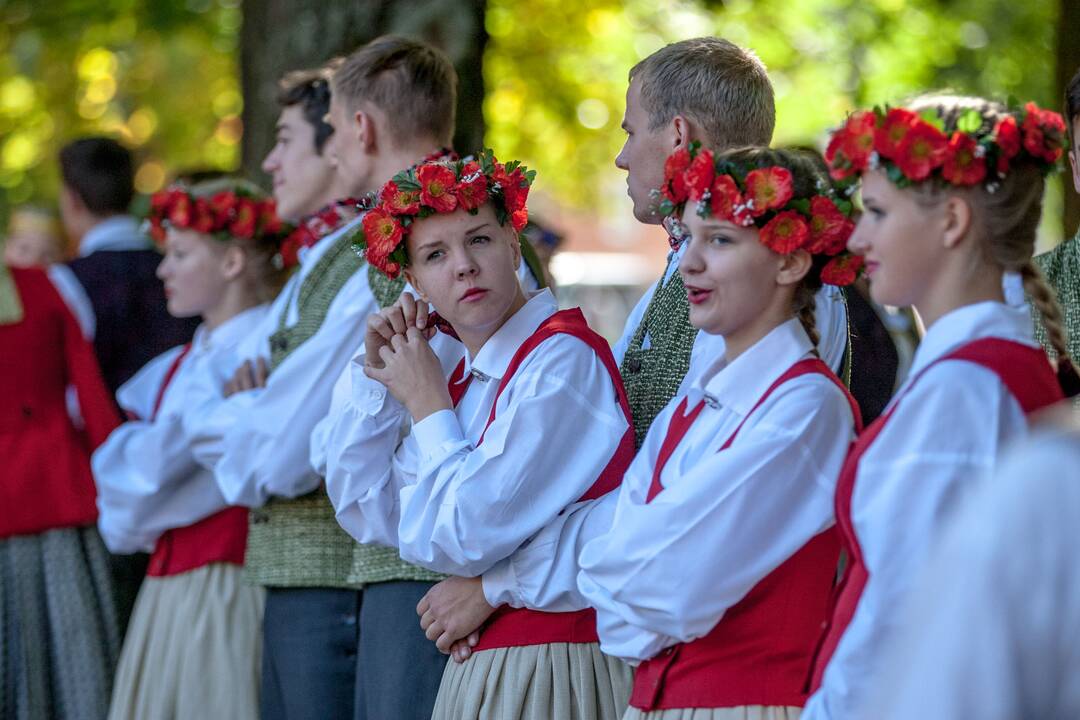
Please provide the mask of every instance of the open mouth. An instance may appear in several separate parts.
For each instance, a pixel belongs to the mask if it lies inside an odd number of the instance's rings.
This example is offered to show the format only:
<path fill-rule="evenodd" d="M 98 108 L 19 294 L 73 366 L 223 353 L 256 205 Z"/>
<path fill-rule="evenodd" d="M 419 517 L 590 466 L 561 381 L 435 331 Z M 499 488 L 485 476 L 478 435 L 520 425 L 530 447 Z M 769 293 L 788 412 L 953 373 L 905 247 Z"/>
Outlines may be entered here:
<path fill-rule="evenodd" d="M 686 286 L 688 301 L 692 304 L 700 304 L 705 302 L 710 298 L 713 291 L 691 286 Z"/>

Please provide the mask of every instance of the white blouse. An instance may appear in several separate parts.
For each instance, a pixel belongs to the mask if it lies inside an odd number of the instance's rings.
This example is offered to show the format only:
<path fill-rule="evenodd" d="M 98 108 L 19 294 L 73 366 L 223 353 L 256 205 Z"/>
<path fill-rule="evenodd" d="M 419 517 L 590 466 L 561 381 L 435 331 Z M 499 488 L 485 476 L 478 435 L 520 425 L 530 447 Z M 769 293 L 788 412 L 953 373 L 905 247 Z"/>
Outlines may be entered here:
<path fill-rule="evenodd" d="M 322 481 L 309 464 L 311 430 L 327 413 L 333 384 L 361 339 L 365 320 L 378 307 L 369 285 L 365 266 L 349 278 L 333 300 L 319 331 L 297 348 L 270 374 L 265 388 L 238 393 L 222 399 L 222 386 L 205 384 L 197 389 L 209 410 L 184 424 L 199 462 L 213 471 L 218 485 L 230 504 L 251 507 L 261 507 L 271 496 L 296 497 L 317 489 Z M 282 312 L 288 312 L 287 324 L 297 322 L 297 290 L 311 269 L 339 238 L 360 222 L 360 218 L 324 238 L 300 256 L 300 266 L 273 304 L 264 322 L 241 343 L 240 360 L 269 357 L 269 337 L 279 329 Z"/>
<path fill-rule="evenodd" d="M 484 432 L 498 386 L 519 346 L 558 308 L 549 290 L 539 291 L 487 341 L 475 357 L 466 357 L 465 373 L 473 378 L 456 409 L 437 412 L 413 425 L 408 436 L 398 445 L 406 411 L 383 387 L 363 374 L 363 356 L 353 360 L 352 394 L 327 436 L 326 486 L 341 526 L 360 542 L 398 546 L 404 560 L 440 572 L 475 577 L 512 552 L 590 488 L 611 459 L 628 426 L 609 373 L 595 352 L 575 337 L 560 333 L 543 341 L 522 363 L 497 401 L 496 419 Z M 444 369 L 455 367 L 456 358 L 444 359 Z"/>
<path fill-rule="evenodd" d="M 211 331 L 202 326 L 196 332 L 189 353 L 175 366 L 183 347 L 173 348 L 148 363 L 117 391 L 118 401 L 133 419 L 117 428 L 92 456 L 92 465 L 98 490 L 99 530 L 109 550 L 118 554 L 152 550 L 160 535 L 172 528 L 185 527 L 229 506 L 210 474 L 196 462 L 182 428 L 184 417 L 203 411 L 188 390 L 201 382 L 223 384 L 237 362 L 238 342 L 265 318 L 269 308 L 264 304 L 234 316 Z M 175 368 L 155 416 L 154 407 L 171 368 Z"/>
<path fill-rule="evenodd" d="M 771 384 L 799 360 L 811 357 L 812 345 L 797 319 L 782 324 L 728 365 L 722 357 L 689 384 L 686 412 L 704 400 L 705 406 L 661 471 L 662 492 L 646 504 L 659 452 L 682 398 L 675 398 L 655 420 L 618 493 L 612 493 L 562 532 L 560 553 L 569 561 L 568 544 L 581 552 L 577 563 L 556 563 L 542 588 L 526 588 L 524 593 L 496 596 L 486 574 L 483 582 L 490 601 L 537 607 L 536 599 L 548 610 L 595 606 L 602 650 L 636 664 L 671 645 L 705 636 L 751 589 L 810 540 L 832 524 L 832 501 L 836 478 L 854 434 L 853 414 L 846 396 L 834 382 L 819 374 L 807 374 L 783 383 L 758 409 L 750 412 Z M 530 545 L 530 553 L 517 554 L 500 570 L 512 572 L 530 557 L 535 544 L 554 541 L 547 530 Z M 744 420 L 735 441 L 728 449 L 718 452 Z M 536 574 L 526 567 L 519 575 L 530 579 Z"/>
<path fill-rule="evenodd" d="M 878 671 L 881 651 L 899 630 L 899 614 L 913 581 L 927 560 L 928 549 L 945 525 L 945 520 L 993 467 L 1003 442 L 1026 436 L 1029 426 L 1021 407 L 994 372 L 969 362 L 941 362 L 920 375 L 931 363 L 964 344 L 980 338 L 997 337 L 1035 346 L 1031 320 L 1026 308 L 1015 309 L 998 302 L 983 302 L 956 309 L 932 324 L 918 349 L 908 381 L 898 390 L 899 407 L 860 461 L 852 503 L 853 522 L 869 576 L 853 617 L 823 675 L 822 686 L 807 702 L 804 720 L 855 717 L 867 687 Z"/>

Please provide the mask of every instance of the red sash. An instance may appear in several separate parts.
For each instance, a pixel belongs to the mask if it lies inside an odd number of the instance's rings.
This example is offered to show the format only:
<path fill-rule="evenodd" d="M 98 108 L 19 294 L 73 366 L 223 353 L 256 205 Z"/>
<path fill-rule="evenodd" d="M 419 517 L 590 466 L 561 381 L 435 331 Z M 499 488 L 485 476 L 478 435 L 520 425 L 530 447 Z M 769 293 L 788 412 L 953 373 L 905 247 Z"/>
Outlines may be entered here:
<path fill-rule="evenodd" d="M 902 401 L 902 396 L 858 437 L 851 449 L 838 479 L 835 501 L 835 512 L 843 546 L 848 556 L 848 563 L 841 581 L 834 594 L 831 617 L 820 638 L 811 669 L 809 689 L 814 692 L 821 686 L 822 676 L 843 634 L 853 617 L 869 576 L 853 523 L 852 504 L 859 462 L 889 421 Z M 941 361 L 959 360 L 977 364 L 995 373 L 1027 415 L 1063 399 L 1062 390 L 1046 355 L 1042 349 L 999 338 L 985 338 L 968 343 L 928 365 L 908 386 L 908 392 L 929 368 Z"/>
<path fill-rule="evenodd" d="M 149 561 L 146 575 L 156 577 L 175 575 L 217 562 L 222 562 L 243 565 L 248 531 L 247 508 L 230 507 L 186 527 L 168 530 L 159 537 Z M 179 353 L 167 371 L 154 403 L 152 419 L 156 418 L 164 399 L 166 391 L 192 347 L 189 342 Z"/>
<path fill-rule="evenodd" d="M 477 446 L 482 443 L 487 429 L 495 419 L 498 399 L 526 357 L 545 340 L 559 333 L 572 335 L 587 344 L 600 358 L 611 378 L 629 427 L 610 461 L 593 484 L 578 501 L 595 499 L 618 487 L 634 455 L 634 436 L 629 405 L 617 366 L 606 341 L 589 327 L 579 308 L 556 312 L 544 321 L 515 353 L 498 387 L 489 417 Z M 558 642 L 578 643 L 597 642 L 595 609 L 563 613 L 552 613 L 502 606 L 493 614 L 484 628 L 475 650 L 525 646 Z M 450 377 L 448 387 L 453 404 L 457 407 L 472 379 L 464 375 L 465 360 L 463 358 Z"/>
<path fill-rule="evenodd" d="M 839 542 L 834 528 L 819 534 L 758 583 L 739 602 L 728 610 L 710 633 L 689 643 L 676 645 L 641 664 L 635 674 L 630 705 L 641 710 L 732 707 L 745 705 L 802 706 L 806 698 L 803 688 L 816 637 L 827 616 L 829 598 L 839 553 Z M 851 405 L 857 431 L 861 429 L 861 417 L 857 403 L 834 373 L 819 358 L 798 361 L 769 387 L 719 450 L 729 449 L 748 418 L 785 382 L 813 372 L 827 377 L 841 389 Z M 701 410 L 701 404 L 684 417 L 685 399 L 676 411 L 661 449 L 647 502 L 664 489 L 659 480 L 664 465 Z"/>

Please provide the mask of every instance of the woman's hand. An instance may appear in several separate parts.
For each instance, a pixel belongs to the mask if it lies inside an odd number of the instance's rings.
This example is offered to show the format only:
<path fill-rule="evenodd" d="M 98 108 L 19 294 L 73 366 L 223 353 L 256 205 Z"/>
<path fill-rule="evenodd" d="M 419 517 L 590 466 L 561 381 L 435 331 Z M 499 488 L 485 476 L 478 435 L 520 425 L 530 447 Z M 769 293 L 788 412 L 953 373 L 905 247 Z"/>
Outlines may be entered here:
<path fill-rule="evenodd" d="M 369 361 L 365 362 L 365 374 L 383 384 L 393 396 L 405 406 L 412 416 L 414 422 L 418 422 L 436 412 L 453 408 L 440 362 L 420 329 L 411 326 L 402 334 L 393 334 L 388 343 L 382 344 L 377 353 L 382 364 L 376 367 Z"/>
<path fill-rule="evenodd" d="M 427 324 L 430 310 L 427 302 L 414 298 L 409 292 L 404 292 L 394 304 L 368 317 L 365 335 L 365 366 L 379 368 L 383 366 L 380 351 L 383 347 L 387 346 L 395 335 L 404 335 L 410 327 L 415 327 L 427 338 L 431 337 L 435 330 Z"/>
<path fill-rule="evenodd" d="M 433 586 L 416 607 L 421 626 L 428 638 L 435 642 L 438 649 L 444 653 L 452 653 L 456 662 L 461 662 L 468 657 L 479 639 L 479 628 L 496 609 L 487 604 L 483 591 L 481 578 L 451 577 Z"/>

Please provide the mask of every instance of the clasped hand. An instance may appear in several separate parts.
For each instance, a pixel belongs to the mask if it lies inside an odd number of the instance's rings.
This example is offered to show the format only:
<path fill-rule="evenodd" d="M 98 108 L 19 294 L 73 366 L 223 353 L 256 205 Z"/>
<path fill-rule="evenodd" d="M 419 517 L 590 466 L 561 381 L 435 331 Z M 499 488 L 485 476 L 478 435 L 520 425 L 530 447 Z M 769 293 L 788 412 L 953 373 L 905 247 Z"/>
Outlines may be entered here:
<path fill-rule="evenodd" d="M 430 310 L 428 304 L 406 292 L 391 306 L 369 316 L 365 336 L 365 374 L 384 385 L 391 394 L 407 408 L 416 423 L 437 411 L 453 408 L 440 362 L 427 341 L 436 333 L 429 321 Z"/>

